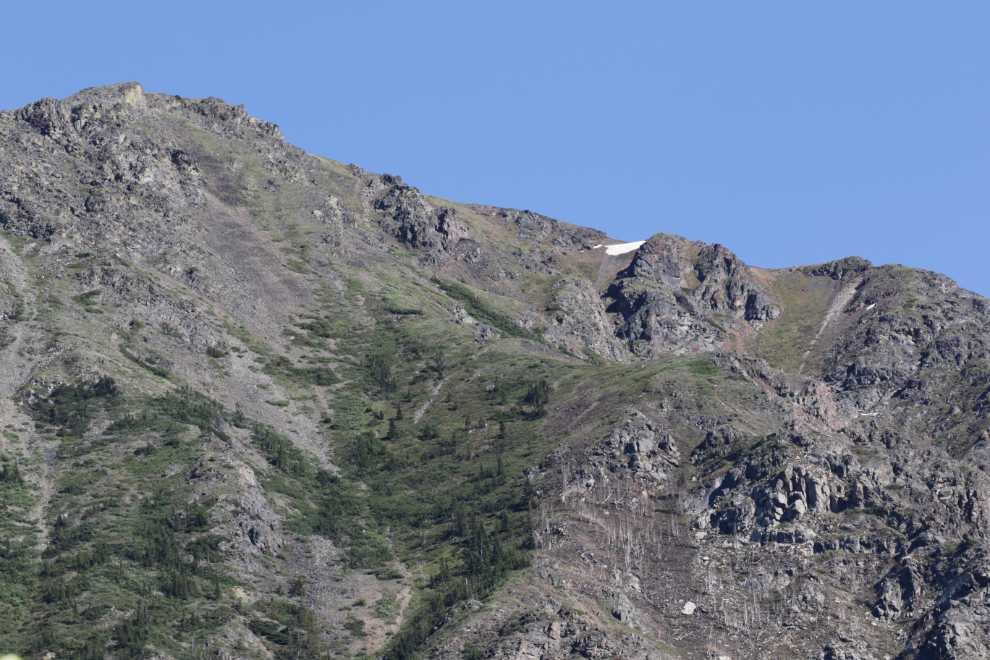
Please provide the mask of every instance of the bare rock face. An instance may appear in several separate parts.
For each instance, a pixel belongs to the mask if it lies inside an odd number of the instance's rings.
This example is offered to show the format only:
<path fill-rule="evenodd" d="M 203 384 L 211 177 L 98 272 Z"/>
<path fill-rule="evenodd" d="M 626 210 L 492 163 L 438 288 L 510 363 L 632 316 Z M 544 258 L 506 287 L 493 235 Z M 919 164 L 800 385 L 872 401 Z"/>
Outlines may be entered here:
<path fill-rule="evenodd" d="M 451 208 L 442 207 L 438 209 L 429 203 L 417 189 L 390 178 L 386 183 L 394 184 L 374 200 L 374 208 L 383 214 L 379 224 L 383 231 L 395 237 L 401 243 L 411 248 L 428 252 L 431 259 L 444 259 L 468 233 L 466 227 L 458 221 L 456 211 Z"/>
<path fill-rule="evenodd" d="M 658 424 L 639 411 L 630 409 L 615 423 L 604 437 L 586 450 L 580 467 L 568 476 L 562 493 L 565 497 L 575 493 L 583 494 L 614 481 L 634 480 L 648 488 L 667 486 L 673 472 L 680 464 L 680 453 L 671 435 L 659 428 Z M 558 448 L 557 453 L 562 452 L 564 448 Z"/>
<path fill-rule="evenodd" d="M 602 476 L 611 473 L 619 473 L 620 478 L 624 477 L 623 472 L 628 471 L 631 476 L 665 483 L 670 478 L 668 472 L 679 465 L 679 451 L 670 434 L 662 431 L 641 412 L 630 409 L 622 421 L 618 422 L 604 439 L 592 449 L 593 455 L 602 459 L 593 463 L 597 463 Z"/>
<path fill-rule="evenodd" d="M 641 358 L 648 358 L 671 352 L 681 354 L 713 351 L 725 343 L 727 337 L 714 326 L 699 318 L 686 298 L 679 299 L 671 292 L 661 289 L 654 289 L 651 284 L 637 286 L 638 282 L 621 281 L 609 290 L 609 295 L 618 299 L 618 303 L 609 308 L 619 313 L 625 320 L 618 330 L 618 336 L 627 342 L 630 352 Z"/>
<path fill-rule="evenodd" d="M 827 276 L 834 280 L 842 279 L 847 276 L 863 273 L 872 267 L 872 263 L 865 259 L 856 256 L 830 262 L 811 269 L 811 275 L 816 276 Z"/>
<path fill-rule="evenodd" d="M 549 320 L 544 336 L 548 340 L 558 345 L 570 347 L 578 354 L 583 349 L 589 349 L 601 356 L 615 362 L 626 362 L 629 358 L 621 343 L 614 335 L 602 301 L 589 279 L 579 277 L 563 279 L 554 285 L 547 313 Z"/>
<path fill-rule="evenodd" d="M 722 246 L 690 242 L 680 237 L 658 234 L 639 247 L 631 264 L 610 287 L 606 295 L 614 301 L 609 310 L 618 313 L 623 320 L 618 329 L 618 335 L 627 342 L 630 351 L 641 357 L 653 357 L 666 352 L 688 353 L 713 351 L 726 343 L 729 330 L 739 328 L 738 321 L 748 322 L 752 327 L 742 332 L 749 336 L 780 315 L 781 309 L 768 285 L 737 257 Z"/>
<path fill-rule="evenodd" d="M 500 221 L 513 224 L 518 231 L 515 239 L 539 242 L 551 235 L 557 227 L 557 221 L 526 210 L 521 212 L 512 210 L 502 210 L 499 215 Z"/>
<path fill-rule="evenodd" d="M 344 243 L 344 234 L 345 228 L 353 228 L 356 224 L 356 220 L 336 196 L 328 195 L 320 209 L 313 209 L 313 215 L 322 221 L 324 228 L 320 235 L 320 239 L 327 247 L 328 253 L 333 254 L 338 252 Z"/>
<path fill-rule="evenodd" d="M 930 433 L 943 433 L 952 427 L 975 428 L 985 424 L 989 410 L 979 402 L 988 388 L 973 376 L 982 372 L 990 354 L 990 342 L 984 330 L 990 323 L 990 305 L 983 299 L 957 287 L 952 280 L 935 274 L 884 266 L 866 272 L 844 313 L 848 318 L 846 329 L 837 336 L 823 362 L 823 380 L 837 392 L 837 399 L 847 401 L 862 413 L 882 415 L 895 428 L 902 432 L 924 428 Z M 953 410 L 951 400 L 947 401 L 952 420 L 929 424 L 917 413 L 924 402 L 950 391 L 961 393 L 976 403 Z"/>
<path fill-rule="evenodd" d="M 768 286 L 759 280 L 741 260 L 723 246 L 717 244 L 712 246 L 702 246 L 698 250 L 693 269 L 700 285 L 693 293 L 692 297 L 697 307 L 752 322 L 764 322 L 776 319 L 780 314 L 781 310 Z"/>
<path fill-rule="evenodd" d="M 684 255 L 690 244 L 686 239 L 658 233 L 637 249 L 634 259 L 628 270 L 628 276 L 650 280 L 670 289 L 679 289 L 689 286 L 690 266 Z"/>

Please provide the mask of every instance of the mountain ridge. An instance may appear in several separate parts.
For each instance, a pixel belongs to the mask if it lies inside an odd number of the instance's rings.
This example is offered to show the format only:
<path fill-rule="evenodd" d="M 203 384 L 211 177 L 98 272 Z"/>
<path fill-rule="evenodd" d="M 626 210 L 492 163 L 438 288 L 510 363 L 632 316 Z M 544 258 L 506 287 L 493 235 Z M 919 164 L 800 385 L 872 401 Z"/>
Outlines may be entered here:
<path fill-rule="evenodd" d="M 750 267 L 725 247 L 659 233 L 625 254 L 607 255 L 608 235 L 531 212 L 431 198 L 397 177 L 311 155 L 285 142 L 279 128 L 215 98 L 193 100 L 145 92 L 138 83 L 122 83 L 0 112 L 0 324 L 3 520 L 3 640 L 27 657 L 374 657 L 678 657 L 965 658 L 990 652 L 987 552 L 990 359 L 990 303 L 941 274 L 852 258 L 771 270 Z"/>

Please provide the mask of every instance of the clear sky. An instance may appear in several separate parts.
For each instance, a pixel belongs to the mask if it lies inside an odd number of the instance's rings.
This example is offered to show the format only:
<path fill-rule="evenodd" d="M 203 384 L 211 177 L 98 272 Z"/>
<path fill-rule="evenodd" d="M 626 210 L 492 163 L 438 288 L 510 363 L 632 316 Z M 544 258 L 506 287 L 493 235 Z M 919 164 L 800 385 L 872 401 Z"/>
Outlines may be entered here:
<path fill-rule="evenodd" d="M 966 287 L 990 297 L 990 228 L 990 2 L 839 1 L 515 2 L 309 2 L 92 2 L 9 3 L 4 9 L 0 108 L 18 107 L 44 96 L 64 97 L 86 87 L 137 79 L 147 90 L 191 97 L 217 96 L 281 126 L 288 140 L 310 152 L 396 175 L 427 193 L 455 200 L 529 209 L 634 242 L 661 231 L 725 245 L 753 266 L 772 267 L 817 263 L 856 254 L 878 263 L 899 263 L 946 273 Z"/>

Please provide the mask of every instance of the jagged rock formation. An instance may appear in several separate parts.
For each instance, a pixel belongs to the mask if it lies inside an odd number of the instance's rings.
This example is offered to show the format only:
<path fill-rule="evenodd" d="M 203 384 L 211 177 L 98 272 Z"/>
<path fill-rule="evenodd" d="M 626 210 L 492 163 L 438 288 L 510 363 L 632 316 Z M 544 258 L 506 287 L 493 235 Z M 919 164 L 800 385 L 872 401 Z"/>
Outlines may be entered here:
<path fill-rule="evenodd" d="M 0 112 L 0 490 L 5 507 L 0 513 L 0 640 L 26 657 L 218 657 L 559 658 L 981 658 L 990 653 L 990 405 L 990 302 L 939 274 L 853 258 L 771 271 L 748 266 L 726 248 L 659 233 L 628 254 L 607 255 L 608 236 L 534 213 L 435 199 L 391 176 L 313 156 L 285 142 L 277 127 L 222 101 L 152 94 L 129 82 Z"/>
<path fill-rule="evenodd" d="M 455 209 L 446 207 L 434 208 L 415 188 L 402 184 L 401 178 L 384 175 L 381 180 L 384 191 L 375 197 L 373 208 L 381 213 L 380 228 L 410 249 L 426 251 L 428 255 L 422 259 L 434 265 L 456 248 L 460 241 L 468 235 L 467 229 L 458 222 Z"/>
<path fill-rule="evenodd" d="M 780 315 L 780 307 L 769 288 L 754 271 L 722 246 L 688 242 L 683 238 L 659 234 L 646 241 L 637 251 L 632 262 L 610 287 L 607 295 L 615 301 L 610 309 L 625 318 L 618 335 L 629 342 L 630 350 L 639 357 L 655 357 L 667 352 L 682 353 L 714 350 L 724 345 L 731 329 L 747 338 Z M 740 330 L 739 321 L 749 322 L 753 329 Z"/>

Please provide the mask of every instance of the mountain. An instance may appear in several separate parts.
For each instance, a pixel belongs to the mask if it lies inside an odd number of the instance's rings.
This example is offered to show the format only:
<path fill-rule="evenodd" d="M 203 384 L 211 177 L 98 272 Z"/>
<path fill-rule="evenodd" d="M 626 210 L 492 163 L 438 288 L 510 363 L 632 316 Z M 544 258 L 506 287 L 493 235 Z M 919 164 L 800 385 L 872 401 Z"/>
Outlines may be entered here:
<path fill-rule="evenodd" d="M 314 156 L 285 142 L 278 128 L 222 101 L 148 93 L 129 82 L 0 112 L 0 494 L 1 647 L 29 658 L 545 658 L 819 658 L 826 660 L 977 658 L 990 656 L 990 420 L 990 303 L 940 274 L 854 258 L 770 271 L 748 266 L 727 248 L 660 233 L 635 244 L 527 211 L 432 198 L 396 177 Z"/>

